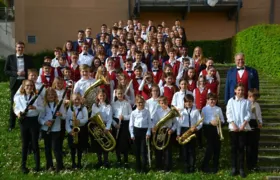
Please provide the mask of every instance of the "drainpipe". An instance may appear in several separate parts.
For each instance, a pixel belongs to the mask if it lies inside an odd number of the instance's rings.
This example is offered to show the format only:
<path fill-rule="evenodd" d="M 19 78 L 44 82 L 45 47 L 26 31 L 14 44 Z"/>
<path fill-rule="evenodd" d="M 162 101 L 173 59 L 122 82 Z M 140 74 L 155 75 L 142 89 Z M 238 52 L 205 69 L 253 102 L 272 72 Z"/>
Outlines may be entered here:
<path fill-rule="evenodd" d="M 270 10 L 269 23 L 272 24 L 274 23 L 275 7 L 274 9 L 275 5 L 275 0 L 270 0 Z"/>

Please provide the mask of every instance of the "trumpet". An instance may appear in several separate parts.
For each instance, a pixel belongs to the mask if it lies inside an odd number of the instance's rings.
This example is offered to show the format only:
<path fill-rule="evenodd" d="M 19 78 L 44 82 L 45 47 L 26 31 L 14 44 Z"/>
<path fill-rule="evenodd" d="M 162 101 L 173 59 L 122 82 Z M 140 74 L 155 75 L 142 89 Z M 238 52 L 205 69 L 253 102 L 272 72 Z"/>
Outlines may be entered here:
<path fill-rule="evenodd" d="M 195 133 L 191 130 L 191 128 L 179 137 L 178 142 L 180 145 L 184 145 L 191 141 L 192 139 L 196 137 Z M 204 118 L 204 116 L 202 116 L 202 118 L 192 127 L 195 127 L 196 128 L 199 124 L 203 122 Z"/>
<path fill-rule="evenodd" d="M 73 142 L 74 144 L 78 144 L 78 134 L 80 131 L 80 129 L 77 124 L 78 120 L 77 122 L 77 118 L 74 109 L 72 115 L 73 126 L 73 130 L 72 128 L 73 132 Z"/>
<path fill-rule="evenodd" d="M 168 143 L 169 145 L 170 137 L 172 135 L 168 134 L 168 129 L 167 131 L 164 127 L 163 129 L 164 124 L 170 120 L 171 119 L 177 117 L 181 116 L 180 115 L 179 111 L 174 107 L 171 107 L 171 110 L 162 118 L 157 123 L 154 128 L 155 129 L 155 133 L 153 137 L 153 143 L 156 149 L 158 150 L 162 150 L 167 147 Z"/>
<path fill-rule="evenodd" d="M 224 139 L 222 129 L 222 123 L 218 113 L 218 111 L 217 111 L 215 116 L 217 123 L 217 131 L 220 138 L 220 141 L 223 141 Z"/>
<path fill-rule="evenodd" d="M 110 151 L 114 149 L 116 145 L 116 142 L 114 138 L 110 132 L 106 133 L 104 132 L 105 128 L 105 126 L 104 124 L 100 113 L 97 113 L 96 115 L 89 119 L 90 123 L 88 125 L 88 129 L 90 133 L 91 133 L 94 138 L 100 145 L 105 151 Z"/>

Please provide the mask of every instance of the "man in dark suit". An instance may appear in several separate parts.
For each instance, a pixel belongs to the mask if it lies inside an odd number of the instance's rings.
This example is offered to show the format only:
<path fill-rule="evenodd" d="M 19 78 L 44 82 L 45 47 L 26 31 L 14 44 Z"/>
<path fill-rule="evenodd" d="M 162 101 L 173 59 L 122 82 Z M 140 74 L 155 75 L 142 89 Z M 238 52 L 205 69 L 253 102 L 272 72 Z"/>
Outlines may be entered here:
<path fill-rule="evenodd" d="M 237 53 L 235 56 L 235 61 L 236 67 L 234 67 L 228 70 L 227 74 L 225 90 L 225 104 L 227 104 L 228 100 L 234 96 L 234 89 L 237 83 L 242 83 L 244 86 L 244 98 L 247 98 L 249 88 L 250 89 L 255 88 L 259 90 L 259 79 L 257 70 L 253 68 L 246 66 L 245 65 L 245 55 L 242 53 Z"/>
<path fill-rule="evenodd" d="M 33 68 L 33 64 L 32 60 L 30 56 L 24 55 L 24 50 L 25 44 L 22 42 L 17 42 L 16 45 L 16 54 L 9 55 L 6 61 L 4 69 L 5 74 L 10 77 L 10 84 L 11 100 L 10 98 L 11 103 L 10 112 L 9 127 L 9 131 L 10 131 L 15 128 L 16 115 L 14 114 L 13 109 L 13 105 L 14 101 L 13 99 L 15 94 L 21 85 L 23 80 L 27 79 L 28 73 L 27 75 L 27 70 Z"/>
<path fill-rule="evenodd" d="M 82 49 L 82 45 L 86 42 L 84 38 L 85 33 L 84 30 L 79 30 L 77 35 L 78 39 L 75 41 L 73 41 L 72 46 L 73 46 L 73 50 L 79 53 L 81 53 Z"/>

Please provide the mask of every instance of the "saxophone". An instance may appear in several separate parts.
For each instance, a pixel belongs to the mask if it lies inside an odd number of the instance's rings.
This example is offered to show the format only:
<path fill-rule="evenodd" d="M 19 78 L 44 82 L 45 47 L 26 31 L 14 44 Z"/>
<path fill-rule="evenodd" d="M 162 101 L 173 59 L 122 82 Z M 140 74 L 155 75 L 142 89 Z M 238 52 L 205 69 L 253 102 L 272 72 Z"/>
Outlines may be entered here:
<path fill-rule="evenodd" d="M 78 125 L 77 124 L 78 120 L 77 122 L 77 118 L 74 109 L 72 114 L 73 128 L 73 142 L 74 144 L 78 144 L 78 134 L 80 131 L 80 129 Z"/>
<path fill-rule="evenodd" d="M 191 129 L 190 127 L 188 131 L 187 131 L 179 137 L 178 142 L 180 145 L 184 145 L 191 141 L 191 140 L 197 136 L 195 134 Z M 196 128 L 199 124 L 203 122 L 204 118 L 204 116 L 202 116 L 202 118 L 192 127 L 195 127 Z"/>

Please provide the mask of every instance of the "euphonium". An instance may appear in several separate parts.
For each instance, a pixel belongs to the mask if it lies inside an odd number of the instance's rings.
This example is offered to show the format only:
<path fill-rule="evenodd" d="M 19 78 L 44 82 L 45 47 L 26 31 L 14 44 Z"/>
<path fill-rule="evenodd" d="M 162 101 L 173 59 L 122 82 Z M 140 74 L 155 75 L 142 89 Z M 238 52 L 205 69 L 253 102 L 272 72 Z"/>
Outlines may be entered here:
<path fill-rule="evenodd" d="M 171 110 L 162 118 L 157 123 L 154 128 L 155 129 L 155 133 L 153 137 L 153 143 L 156 149 L 161 150 L 162 150 L 167 147 L 168 143 L 169 145 L 170 137 L 172 135 L 168 134 L 168 129 L 163 128 L 164 124 L 170 120 L 171 119 L 180 116 L 180 114 L 176 108 L 175 107 L 171 107 Z"/>
<path fill-rule="evenodd" d="M 72 115 L 73 129 L 73 142 L 74 144 L 78 144 L 78 134 L 80 131 L 80 129 L 77 124 L 77 119 L 74 109 Z"/>
<path fill-rule="evenodd" d="M 116 142 L 114 138 L 110 132 L 106 133 L 104 132 L 105 128 L 105 126 L 104 124 L 100 113 L 97 113 L 96 115 L 89 119 L 88 129 L 91 134 L 92 134 L 94 138 L 100 145 L 105 151 L 109 151 L 113 150 L 116 145 Z"/>
<path fill-rule="evenodd" d="M 195 134 L 191 129 L 191 126 L 188 131 L 187 131 L 179 137 L 178 142 L 180 145 L 184 145 L 197 136 Z M 199 124 L 203 122 L 204 118 L 204 116 L 202 116 L 202 118 L 192 127 L 195 127 L 196 128 Z"/>
<path fill-rule="evenodd" d="M 223 141 L 224 139 L 222 129 L 222 123 L 218 113 L 218 111 L 215 116 L 216 116 L 217 126 L 217 131 L 220 138 L 220 141 Z"/>

